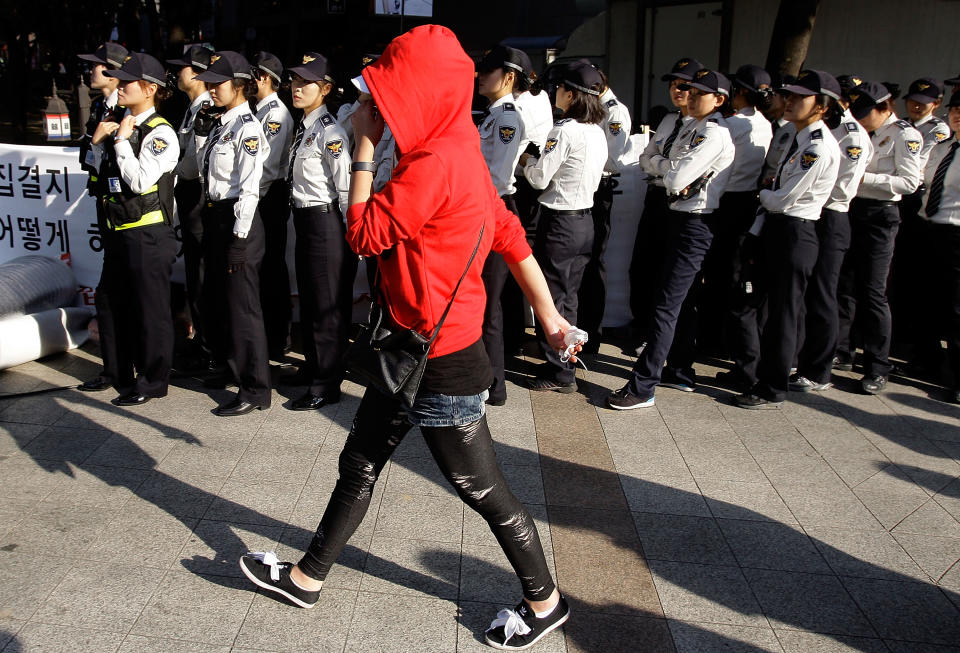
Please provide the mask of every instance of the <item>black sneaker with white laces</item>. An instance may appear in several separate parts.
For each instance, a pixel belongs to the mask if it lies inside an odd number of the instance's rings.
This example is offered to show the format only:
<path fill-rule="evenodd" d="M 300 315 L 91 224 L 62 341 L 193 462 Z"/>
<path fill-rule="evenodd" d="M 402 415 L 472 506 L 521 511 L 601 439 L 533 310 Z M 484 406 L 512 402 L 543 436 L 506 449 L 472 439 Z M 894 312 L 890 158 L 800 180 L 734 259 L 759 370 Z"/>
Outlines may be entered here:
<path fill-rule="evenodd" d="M 485 633 L 485 640 L 488 645 L 501 650 L 523 650 L 532 646 L 546 635 L 566 622 L 570 614 L 570 608 L 562 594 L 558 603 L 550 614 L 539 619 L 523 600 L 514 610 L 506 609 L 499 611 L 496 618 Z"/>
<path fill-rule="evenodd" d="M 644 397 L 631 393 L 629 389 L 629 384 L 620 389 L 610 393 L 605 400 L 608 407 L 617 410 L 627 410 L 650 407 L 654 406 L 655 402 L 654 396 Z"/>
<path fill-rule="evenodd" d="M 279 561 L 273 552 L 259 553 L 250 552 L 240 558 L 239 564 L 241 569 L 248 579 L 261 588 L 280 595 L 301 608 L 313 608 L 319 599 L 320 591 L 311 591 L 305 590 L 296 585 L 290 577 L 290 571 L 293 567 L 293 563 Z"/>

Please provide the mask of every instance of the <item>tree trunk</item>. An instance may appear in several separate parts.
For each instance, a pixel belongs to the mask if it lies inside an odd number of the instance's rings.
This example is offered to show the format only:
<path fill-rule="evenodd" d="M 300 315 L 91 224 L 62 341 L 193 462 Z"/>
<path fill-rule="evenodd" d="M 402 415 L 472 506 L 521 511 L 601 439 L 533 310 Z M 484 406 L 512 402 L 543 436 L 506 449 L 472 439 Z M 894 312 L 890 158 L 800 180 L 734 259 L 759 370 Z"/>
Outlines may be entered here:
<path fill-rule="evenodd" d="M 779 7 L 768 52 L 766 67 L 768 71 L 782 74 L 797 75 L 804 63 L 820 0 L 780 0 Z"/>

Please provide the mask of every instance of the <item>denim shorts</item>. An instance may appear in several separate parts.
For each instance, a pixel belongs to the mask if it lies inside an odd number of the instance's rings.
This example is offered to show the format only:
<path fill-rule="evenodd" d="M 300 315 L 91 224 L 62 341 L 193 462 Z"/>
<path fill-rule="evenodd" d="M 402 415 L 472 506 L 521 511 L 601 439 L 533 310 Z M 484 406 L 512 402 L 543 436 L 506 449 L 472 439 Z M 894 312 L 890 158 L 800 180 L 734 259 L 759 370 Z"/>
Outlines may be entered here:
<path fill-rule="evenodd" d="M 482 393 L 474 395 L 454 396 L 436 393 L 423 393 L 417 396 L 414 406 L 407 410 L 407 418 L 410 423 L 419 427 L 438 427 L 461 426 L 475 422 L 485 415 L 485 401 L 489 395 L 486 389 Z"/>

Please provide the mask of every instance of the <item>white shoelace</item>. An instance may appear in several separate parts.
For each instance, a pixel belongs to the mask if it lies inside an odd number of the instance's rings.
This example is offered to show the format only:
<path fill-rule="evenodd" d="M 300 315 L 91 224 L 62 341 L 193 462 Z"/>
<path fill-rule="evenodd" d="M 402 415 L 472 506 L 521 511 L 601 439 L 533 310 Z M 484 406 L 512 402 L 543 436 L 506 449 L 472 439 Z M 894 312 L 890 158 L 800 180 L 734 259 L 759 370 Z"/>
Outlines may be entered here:
<path fill-rule="evenodd" d="M 280 578 L 280 562 L 275 553 L 276 552 L 247 552 L 249 556 L 261 562 L 270 568 L 270 577 L 274 582 L 278 582 Z"/>
<path fill-rule="evenodd" d="M 499 627 L 504 627 L 505 643 L 516 634 L 525 635 L 531 632 L 531 629 L 517 612 L 511 609 L 503 609 L 498 612 L 497 617 L 491 624 L 490 631 Z"/>

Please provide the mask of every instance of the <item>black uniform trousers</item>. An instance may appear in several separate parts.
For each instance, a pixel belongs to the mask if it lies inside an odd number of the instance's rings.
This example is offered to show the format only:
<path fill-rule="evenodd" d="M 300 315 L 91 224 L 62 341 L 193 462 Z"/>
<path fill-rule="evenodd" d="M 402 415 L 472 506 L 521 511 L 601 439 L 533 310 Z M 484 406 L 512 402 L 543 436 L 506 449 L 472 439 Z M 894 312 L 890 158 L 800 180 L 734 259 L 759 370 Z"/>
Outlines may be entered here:
<path fill-rule="evenodd" d="M 286 259 L 290 194 L 289 186 L 285 180 L 281 179 L 272 182 L 267 192 L 261 199 L 258 207 L 264 228 L 265 236 L 265 250 L 261 268 L 260 291 L 269 355 L 276 360 L 282 359 L 285 350 L 289 345 L 292 311 L 290 282 Z"/>
<path fill-rule="evenodd" d="M 646 345 L 634 365 L 628 387 L 631 393 L 645 398 L 653 395 L 672 345 L 682 305 L 699 272 L 713 238 L 713 233 L 701 214 L 669 211 L 664 217 L 667 231 L 663 261 L 653 284 L 654 290 L 652 315 L 646 336 Z"/>
<path fill-rule="evenodd" d="M 782 214 L 768 213 L 761 236 L 768 317 L 761 337 L 757 384 L 754 388 L 755 394 L 772 401 L 783 401 L 787 393 L 790 370 L 797 350 L 798 330 L 807 284 L 817 260 L 819 245 L 815 222 Z"/>
<path fill-rule="evenodd" d="M 856 348 L 853 339 L 854 327 L 863 341 L 865 374 L 887 376 L 892 368 L 889 358 L 891 339 L 891 315 L 887 299 L 887 282 L 900 220 L 897 203 L 857 198 L 853 199 L 850 209 L 851 231 L 851 245 L 843 264 L 838 292 L 840 328 L 837 353 L 850 360 Z"/>
<path fill-rule="evenodd" d="M 911 358 L 916 354 L 930 354 L 929 347 L 927 352 L 918 351 L 916 347 L 923 344 L 916 338 L 922 331 L 922 326 L 929 314 L 924 304 L 923 292 L 917 292 L 927 281 L 925 268 L 928 261 L 925 232 L 928 224 L 919 214 L 926 189 L 922 185 L 913 194 L 903 196 L 899 203 L 900 223 L 896 237 L 888 284 L 888 295 L 892 324 L 892 346 L 897 347 L 906 357 Z"/>
<path fill-rule="evenodd" d="M 804 311 L 799 323 L 797 366 L 799 375 L 820 384 L 827 383 L 831 380 L 832 361 L 836 351 L 839 332 L 839 319 L 837 293 L 842 263 L 850 245 L 851 233 L 849 213 L 824 209 L 815 224 L 819 248 L 816 262 L 811 273 L 804 298 Z"/>
<path fill-rule="evenodd" d="M 348 341 L 352 312 L 352 290 L 359 259 L 350 249 L 345 239 L 345 227 L 342 214 L 336 204 L 293 209 L 296 234 L 295 260 L 300 310 L 300 327 L 305 364 L 302 373 L 310 379 L 309 393 L 326 397 L 339 392 L 344 373 L 343 357 Z"/>
<path fill-rule="evenodd" d="M 177 243 L 171 226 L 160 223 L 116 231 L 108 228 L 104 233 L 104 253 L 102 275 L 96 291 L 96 303 L 106 378 L 110 379 L 120 394 L 135 392 L 150 397 L 164 397 L 167 393 L 174 348 L 174 332 L 170 299 L 170 276 L 177 249 Z"/>
<path fill-rule="evenodd" d="M 501 297 L 505 351 L 516 352 L 520 347 L 526 328 L 524 296 L 518 284 L 513 278 L 508 276 Z M 517 214 L 526 233 L 527 241 L 531 248 L 534 246 L 541 207 L 537 199 L 542 192 L 532 187 L 524 177 L 520 176 L 515 179 L 516 192 L 512 195 L 515 203 Z"/>
<path fill-rule="evenodd" d="M 755 220 L 759 204 L 756 191 L 726 192 L 721 198 L 714 225 L 716 236 L 704 263 L 704 287 L 700 304 L 703 328 L 701 335 L 705 346 L 722 350 L 734 364 L 734 369 L 746 382 L 756 382 L 760 353 L 759 330 L 763 315 L 761 298 L 751 263 L 760 253 L 750 249 L 758 244 L 748 232 Z M 714 325 L 721 325 L 719 331 Z"/>
<path fill-rule="evenodd" d="M 502 296 L 506 283 L 510 277 L 509 269 L 502 255 L 491 251 L 484 264 L 482 275 L 486 295 L 482 339 L 493 370 L 494 379 L 489 391 L 489 400 L 494 401 L 503 401 L 506 397 L 504 337 L 504 311 Z M 503 200 L 508 210 L 517 215 L 517 207 L 513 196 L 503 196 Z"/>
<path fill-rule="evenodd" d="M 578 298 L 578 311 L 576 325 L 588 333 L 588 342 L 583 348 L 586 353 L 597 352 L 601 341 L 602 333 L 602 324 L 606 300 L 606 267 L 603 259 L 609 238 L 611 226 L 611 213 L 613 198 L 618 182 L 617 178 L 604 175 L 594 196 L 592 212 L 594 227 L 594 238 L 589 260 L 585 268 Z"/>
<path fill-rule="evenodd" d="M 960 390 L 960 226 L 929 223 L 926 231 L 928 260 L 931 264 L 927 272 L 927 284 L 931 316 L 922 332 L 926 341 L 937 343 L 938 348 L 943 335 L 947 339 L 949 362 L 953 377 L 953 387 Z"/>
<path fill-rule="evenodd" d="M 186 286 L 186 300 L 194 330 L 194 342 L 204 354 L 209 355 L 211 351 L 204 326 L 204 316 L 202 292 L 203 282 L 203 258 L 202 254 L 203 226 L 202 218 L 203 192 L 201 179 L 178 179 L 174 193 L 181 230 Z"/>
<path fill-rule="evenodd" d="M 222 202 L 207 202 L 204 211 L 204 252 L 205 264 L 204 303 L 211 315 L 211 339 L 215 344 L 214 349 L 215 355 L 223 355 L 238 387 L 238 399 L 265 408 L 271 405 L 269 360 L 260 297 L 260 269 L 265 247 L 264 227 L 258 213 L 254 215 L 246 241 L 246 261 L 241 270 L 227 274 L 227 251 L 234 238 L 233 229 L 235 222 L 234 207 L 236 200 L 227 200 Z"/>
<path fill-rule="evenodd" d="M 593 243 L 593 221 L 590 209 L 563 211 L 542 207 L 535 244 L 533 249 L 559 313 L 572 324 L 577 320 L 578 294 L 584 270 L 589 259 Z M 546 369 L 540 376 L 565 384 L 573 383 L 575 379 L 575 368 L 573 363 L 560 361 L 559 354 L 550 346 L 538 323 L 537 332 L 541 348 L 547 362 Z"/>

